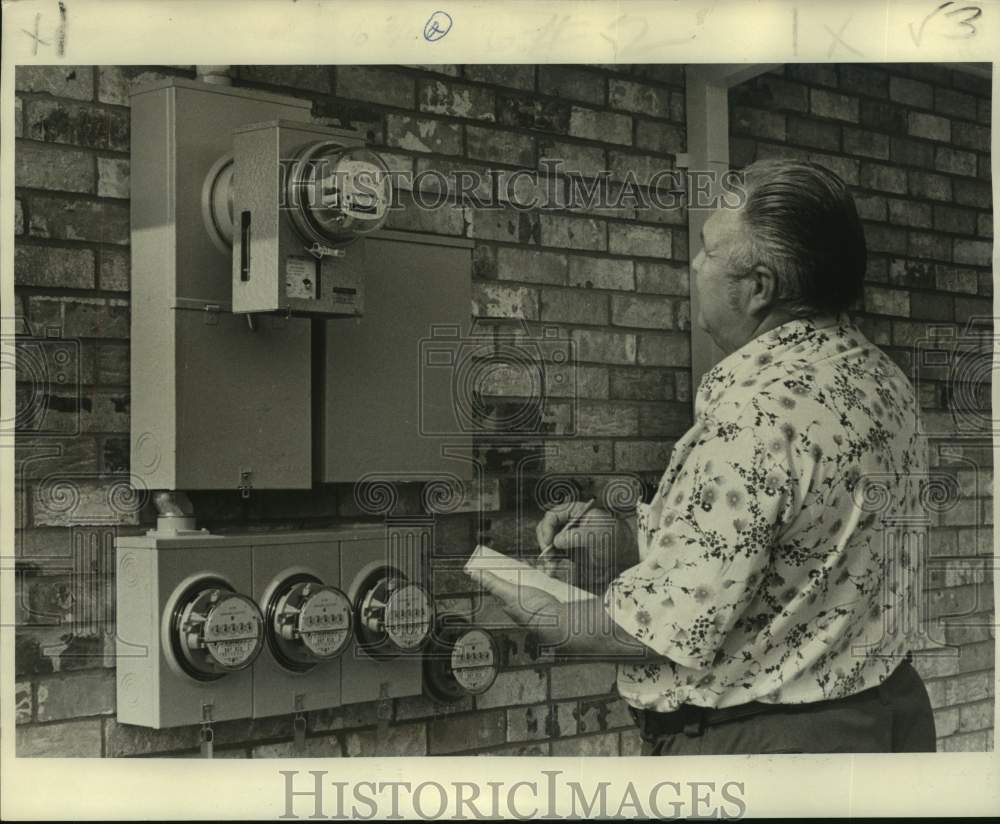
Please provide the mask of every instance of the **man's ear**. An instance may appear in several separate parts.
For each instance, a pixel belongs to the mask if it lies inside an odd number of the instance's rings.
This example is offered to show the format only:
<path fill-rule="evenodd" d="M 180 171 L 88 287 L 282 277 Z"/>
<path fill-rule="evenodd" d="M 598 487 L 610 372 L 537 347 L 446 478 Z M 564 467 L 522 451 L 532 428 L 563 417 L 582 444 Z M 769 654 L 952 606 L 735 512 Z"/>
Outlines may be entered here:
<path fill-rule="evenodd" d="M 757 314 L 765 312 L 771 308 L 778 300 L 780 292 L 780 286 L 778 276 L 771 268 L 762 264 L 756 264 L 752 270 L 749 277 L 750 292 L 748 296 L 748 309 L 751 314 Z"/>

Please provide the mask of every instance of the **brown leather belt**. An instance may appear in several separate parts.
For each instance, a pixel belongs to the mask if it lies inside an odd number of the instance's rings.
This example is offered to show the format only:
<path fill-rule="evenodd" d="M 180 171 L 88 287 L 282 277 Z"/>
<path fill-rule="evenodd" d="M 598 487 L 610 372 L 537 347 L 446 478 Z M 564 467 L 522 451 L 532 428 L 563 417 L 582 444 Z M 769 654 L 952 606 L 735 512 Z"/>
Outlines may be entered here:
<path fill-rule="evenodd" d="M 677 734 L 682 732 L 690 737 L 700 736 L 706 727 L 714 726 L 762 714 L 792 713 L 817 710 L 827 706 L 840 705 L 846 702 L 869 700 L 879 695 L 879 686 L 875 686 L 846 697 L 799 704 L 778 704 L 754 702 L 723 708 L 707 708 L 684 703 L 674 711 L 664 713 L 629 707 L 629 712 L 639 729 L 640 735 L 644 740 L 651 741 L 663 735 Z"/>

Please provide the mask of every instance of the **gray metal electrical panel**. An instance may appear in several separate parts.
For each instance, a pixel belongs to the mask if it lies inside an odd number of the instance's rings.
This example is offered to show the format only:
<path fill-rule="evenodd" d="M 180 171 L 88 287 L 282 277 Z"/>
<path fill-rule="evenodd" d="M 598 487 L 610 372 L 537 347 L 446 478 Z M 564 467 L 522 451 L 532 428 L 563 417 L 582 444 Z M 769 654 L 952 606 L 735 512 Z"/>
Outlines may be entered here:
<path fill-rule="evenodd" d="M 131 202 L 132 247 L 131 464 L 133 475 L 152 489 L 308 488 L 312 485 L 311 448 L 310 328 L 308 319 L 259 317 L 252 328 L 246 316 L 231 314 L 231 253 L 219 248 L 206 233 L 202 191 L 211 166 L 232 150 L 232 131 L 249 124 L 274 119 L 309 122 L 311 108 L 307 101 L 236 88 L 174 79 L 138 90 L 132 95 Z"/>

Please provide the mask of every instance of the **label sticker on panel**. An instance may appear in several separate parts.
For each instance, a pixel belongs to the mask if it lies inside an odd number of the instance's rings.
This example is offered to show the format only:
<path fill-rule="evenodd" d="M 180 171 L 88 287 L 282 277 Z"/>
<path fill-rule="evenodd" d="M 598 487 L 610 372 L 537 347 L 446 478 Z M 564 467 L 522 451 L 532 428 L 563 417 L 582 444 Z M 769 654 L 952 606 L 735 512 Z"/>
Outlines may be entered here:
<path fill-rule="evenodd" d="M 319 297 L 319 286 L 318 282 L 319 268 L 316 260 L 304 257 L 294 256 L 289 256 L 286 260 L 285 272 L 286 276 L 286 297 L 315 300 Z"/>

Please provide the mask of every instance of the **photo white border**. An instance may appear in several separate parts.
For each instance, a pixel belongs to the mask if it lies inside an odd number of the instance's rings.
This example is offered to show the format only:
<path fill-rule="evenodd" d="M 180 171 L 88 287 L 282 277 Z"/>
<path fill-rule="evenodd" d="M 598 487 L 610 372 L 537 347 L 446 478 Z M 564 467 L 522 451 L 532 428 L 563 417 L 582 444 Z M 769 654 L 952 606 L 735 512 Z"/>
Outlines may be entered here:
<path fill-rule="evenodd" d="M 917 43 L 910 29 L 940 4 L 939 0 L 754 2 L 750 0 L 631 0 L 575 2 L 564 0 L 451 0 L 379 2 L 329 2 L 308 0 L 66 0 L 65 55 L 57 57 L 51 44 L 32 56 L 31 32 L 40 13 L 41 33 L 54 33 L 59 17 L 57 0 L 5 0 L 3 10 L 0 136 L 3 160 L 0 172 L 0 223 L 3 239 L 0 263 L 0 334 L 13 333 L 13 129 L 14 65 L 54 63 L 78 65 L 546 63 L 933 62 L 989 62 L 1000 53 L 1000 2 L 985 0 L 961 4 L 982 7 L 975 38 L 953 41 L 929 32 Z M 563 770 L 563 777 L 593 787 L 602 779 L 642 787 L 661 781 L 743 781 L 748 816 L 981 815 L 1000 813 L 1000 760 L 995 753 L 972 754 L 710 757 L 688 758 L 486 758 L 202 760 L 196 759 L 16 759 L 14 754 L 13 449 L 0 447 L 0 627 L 0 671 L 3 679 L 0 706 L 0 814 L 3 819 L 275 818 L 285 810 L 281 770 L 328 770 L 332 781 L 396 780 L 544 781 L 541 770 Z M 446 36 L 431 43 L 423 37 L 424 22 L 437 10 L 447 11 L 455 22 Z M 0 399 L 4 420 L 13 419 L 13 373 L 3 373 Z M 993 174 L 993 203 L 998 203 L 998 175 Z M 1000 391 L 993 385 L 994 410 L 1000 406 Z M 1000 257 L 994 236 L 994 273 Z M 993 112 L 1000 96 L 994 80 Z"/>

